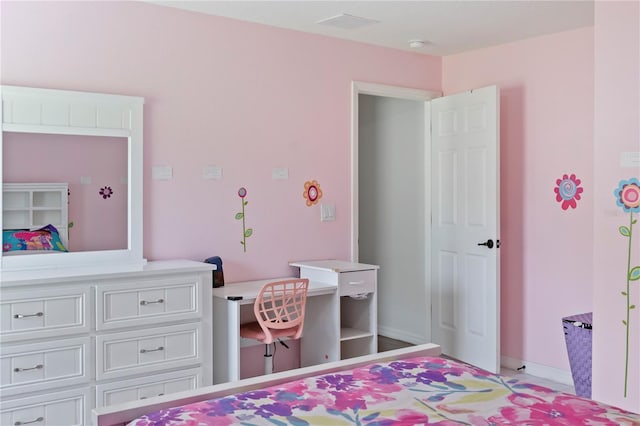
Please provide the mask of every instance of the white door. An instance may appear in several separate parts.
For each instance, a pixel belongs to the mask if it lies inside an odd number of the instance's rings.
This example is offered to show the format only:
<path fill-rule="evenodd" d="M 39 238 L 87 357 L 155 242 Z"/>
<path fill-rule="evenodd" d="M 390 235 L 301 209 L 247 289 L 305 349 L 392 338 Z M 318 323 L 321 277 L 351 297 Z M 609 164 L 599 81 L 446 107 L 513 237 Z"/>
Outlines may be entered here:
<path fill-rule="evenodd" d="M 499 92 L 494 86 L 431 100 L 432 138 L 432 234 L 431 254 L 432 274 L 432 341 L 441 345 L 444 354 L 494 372 L 499 372 L 499 342 L 500 312 L 499 305 L 499 135 Z"/>

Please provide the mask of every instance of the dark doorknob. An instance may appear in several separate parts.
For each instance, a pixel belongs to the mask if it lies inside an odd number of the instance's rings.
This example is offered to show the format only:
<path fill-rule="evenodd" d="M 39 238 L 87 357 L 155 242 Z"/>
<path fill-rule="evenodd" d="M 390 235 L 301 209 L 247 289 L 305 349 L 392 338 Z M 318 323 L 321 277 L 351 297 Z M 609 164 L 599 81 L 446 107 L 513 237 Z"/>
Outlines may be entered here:
<path fill-rule="evenodd" d="M 490 239 L 485 242 L 476 244 L 479 246 L 485 246 L 491 249 L 494 247 L 494 243 L 492 239 Z"/>

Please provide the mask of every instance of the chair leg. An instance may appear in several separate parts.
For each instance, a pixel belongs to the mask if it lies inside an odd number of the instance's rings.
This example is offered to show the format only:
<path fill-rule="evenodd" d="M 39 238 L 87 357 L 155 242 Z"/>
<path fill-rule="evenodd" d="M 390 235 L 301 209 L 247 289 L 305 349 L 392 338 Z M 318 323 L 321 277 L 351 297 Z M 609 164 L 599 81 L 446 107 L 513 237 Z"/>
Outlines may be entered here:
<path fill-rule="evenodd" d="M 270 343 L 265 345 L 264 364 L 264 373 L 265 375 L 272 374 L 273 372 L 273 355 L 271 352 L 271 347 Z"/>

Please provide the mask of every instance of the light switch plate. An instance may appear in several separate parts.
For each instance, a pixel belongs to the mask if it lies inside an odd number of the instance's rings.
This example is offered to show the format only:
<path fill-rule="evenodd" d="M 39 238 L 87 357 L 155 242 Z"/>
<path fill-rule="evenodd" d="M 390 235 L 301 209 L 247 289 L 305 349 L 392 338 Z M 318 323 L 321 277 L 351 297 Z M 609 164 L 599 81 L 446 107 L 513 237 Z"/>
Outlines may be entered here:
<path fill-rule="evenodd" d="M 84 185 L 88 185 L 92 184 L 92 177 L 90 176 L 81 176 L 80 179 L 80 183 Z"/>
<path fill-rule="evenodd" d="M 288 179 L 289 175 L 288 174 L 288 168 L 285 168 L 279 167 L 277 168 L 273 168 L 272 171 L 272 179 L 277 180 L 284 180 Z"/>
<path fill-rule="evenodd" d="M 172 179 L 172 167 L 170 166 L 152 166 L 152 179 L 157 180 L 168 180 Z"/>
<path fill-rule="evenodd" d="M 329 204 L 322 204 L 321 207 L 321 220 L 322 222 L 331 221 L 335 221 L 335 205 Z"/>
<path fill-rule="evenodd" d="M 620 167 L 629 167 L 633 168 L 636 167 L 640 167 L 640 151 L 638 152 L 621 152 L 620 157 Z"/>
<path fill-rule="evenodd" d="M 203 179 L 212 180 L 218 180 L 222 179 L 222 168 L 218 166 L 206 166 L 203 171 Z"/>

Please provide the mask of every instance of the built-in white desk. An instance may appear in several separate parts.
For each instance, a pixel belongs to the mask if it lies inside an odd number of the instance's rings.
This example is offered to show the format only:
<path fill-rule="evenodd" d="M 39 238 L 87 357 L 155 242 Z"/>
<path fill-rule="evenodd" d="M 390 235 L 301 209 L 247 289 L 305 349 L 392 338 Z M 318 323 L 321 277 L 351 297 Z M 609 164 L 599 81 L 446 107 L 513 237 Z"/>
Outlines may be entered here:
<path fill-rule="evenodd" d="M 213 290 L 213 380 L 214 384 L 240 380 L 240 357 L 241 339 L 239 333 L 241 323 L 254 321 L 253 304 L 262 286 L 268 282 L 286 279 L 287 277 L 226 284 Z M 306 366 L 339 360 L 340 315 L 338 297 L 338 285 L 331 283 L 310 281 L 307 296 L 304 331 L 301 340 L 301 365 Z"/>
<path fill-rule="evenodd" d="M 379 266 L 336 260 L 290 262 L 290 266 L 299 268 L 301 277 L 310 279 L 305 310 L 305 322 L 300 344 L 300 365 L 304 367 L 377 352 L 377 272 Z M 265 283 L 287 278 L 268 279 L 227 284 L 223 287 L 213 288 L 213 384 L 240 380 L 240 351 L 241 345 L 240 324 L 255 321 L 253 306 L 258 293 Z"/>

